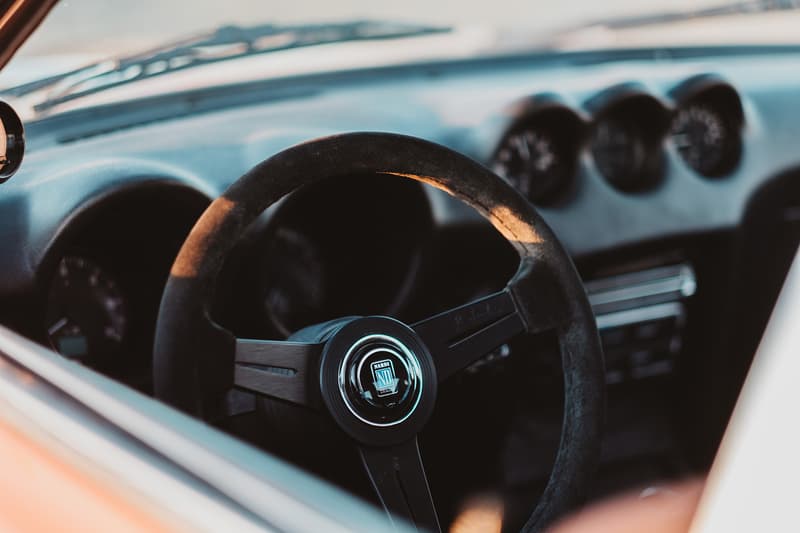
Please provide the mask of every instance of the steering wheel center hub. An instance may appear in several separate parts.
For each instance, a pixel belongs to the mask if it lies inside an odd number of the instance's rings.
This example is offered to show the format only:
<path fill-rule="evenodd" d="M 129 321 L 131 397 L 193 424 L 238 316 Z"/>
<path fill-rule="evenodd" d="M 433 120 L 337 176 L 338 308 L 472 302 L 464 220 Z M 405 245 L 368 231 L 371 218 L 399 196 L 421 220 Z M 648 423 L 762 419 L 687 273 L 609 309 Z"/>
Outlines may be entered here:
<path fill-rule="evenodd" d="M 418 358 L 403 342 L 389 335 L 372 334 L 359 339 L 346 353 L 339 371 L 339 391 L 346 406 L 355 417 L 367 424 L 378 427 L 386 427 L 400 424 L 411 416 L 419 404 L 422 395 L 423 385 L 422 372 Z"/>
<path fill-rule="evenodd" d="M 415 332 L 405 324 L 389 317 L 373 316 L 352 319 L 331 334 L 325 343 L 320 362 L 320 390 L 325 404 L 337 424 L 347 433 L 362 443 L 376 446 L 406 441 L 422 428 L 431 415 L 435 402 L 438 381 L 433 360 L 427 347 Z"/>

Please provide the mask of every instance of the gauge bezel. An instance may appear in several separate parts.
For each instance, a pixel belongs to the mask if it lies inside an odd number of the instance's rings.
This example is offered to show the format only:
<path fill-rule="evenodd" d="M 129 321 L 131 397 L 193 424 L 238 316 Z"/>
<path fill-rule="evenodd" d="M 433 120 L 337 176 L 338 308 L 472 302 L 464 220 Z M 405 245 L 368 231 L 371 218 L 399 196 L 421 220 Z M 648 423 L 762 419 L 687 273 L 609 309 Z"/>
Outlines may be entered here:
<path fill-rule="evenodd" d="M 505 149 L 511 138 L 530 131 L 546 132 L 554 146 L 554 150 L 560 156 L 563 170 L 557 178 L 526 195 L 531 202 L 538 206 L 553 206 L 565 200 L 575 186 L 579 164 L 579 156 L 585 142 L 587 129 L 586 121 L 571 108 L 551 97 L 540 95 L 516 103 L 509 111 L 507 120 L 489 158 L 489 167 L 494 169 L 497 165 L 500 152 Z M 535 176 L 529 174 L 522 179 L 534 180 Z M 510 180 L 508 176 L 500 176 Z"/>
<path fill-rule="evenodd" d="M 96 172 L 112 172 L 117 178 L 113 185 L 95 194 L 72 210 L 69 217 L 62 222 L 54 239 L 41 250 L 37 275 L 43 286 L 36 299 L 34 319 L 38 325 L 34 334 L 42 344 L 47 345 L 46 314 L 48 291 L 46 285 L 53 277 L 60 261 L 66 255 L 83 255 L 99 263 L 110 271 L 127 297 L 129 333 L 119 352 L 103 361 L 86 363 L 95 370 L 144 391 L 151 387 L 151 356 L 154 320 L 160 301 L 163 286 L 173 258 L 195 221 L 210 202 L 210 198 L 198 190 L 171 180 L 168 176 L 151 173 L 141 182 L 131 182 L 133 169 L 103 168 L 95 169 L 83 178 L 96 180 Z"/>
<path fill-rule="evenodd" d="M 720 161 L 715 167 L 709 170 L 700 169 L 691 163 L 672 141 L 671 129 L 668 138 L 683 163 L 696 174 L 705 178 L 716 179 L 731 175 L 739 165 L 743 155 L 744 144 L 743 140 L 745 121 L 744 109 L 739 93 L 732 85 L 713 75 L 702 75 L 688 79 L 669 92 L 674 102 L 674 111 L 670 123 L 671 128 L 681 111 L 695 106 L 708 108 L 720 118 L 728 132 L 728 142 Z"/>
<path fill-rule="evenodd" d="M 664 140 L 669 128 L 671 113 L 665 104 L 636 84 L 625 84 L 607 89 L 584 104 L 585 108 L 592 113 L 593 118 L 588 148 L 589 155 L 596 172 L 615 189 L 628 193 L 634 193 L 652 190 L 664 179 L 666 160 L 664 149 Z M 626 126 L 636 137 L 642 151 L 641 162 L 637 165 L 614 174 L 606 173 L 597 162 L 598 158 L 595 134 L 602 125 L 612 121 Z"/>
<path fill-rule="evenodd" d="M 73 326 L 82 328 L 82 332 L 85 339 L 87 353 L 80 355 L 63 354 L 89 364 L 102 366 L 106 365 L 124 349 L 130 330 L 129 296 L 127 292 L 114 271 L 107 263 L 94 255 L 74 250 L 62 256 L 58 262 L 47 292 L 47 301 L 44 316 L 48 342 L 54 350 L 63 353 L 55 341 L 50 330 L 55 319 L 72 322 Z M 113 295 L 117 303 L 111 309 L 105 301 L 102 306 L 97 299 L 99 291 L 107 295 Z M 104 332 L 107 327 L 114 327 L 119 338 L 111 338 Z M 87 301 L 97 305 L 95 309 L 87 307 Z M 102 312 L 104 320 L 99 322 L 96 315 Z M 102 326 L 104 333 L 101 337 L 96 330 Z M 93 283 L 88 280 L 94 276 L 98 280 Z M 80 320 L 93 322 L 80 324 Z M 75 308 L 81 309 L 79 314 Z M 84 288 L 84 282 L 89 283 Z"/>

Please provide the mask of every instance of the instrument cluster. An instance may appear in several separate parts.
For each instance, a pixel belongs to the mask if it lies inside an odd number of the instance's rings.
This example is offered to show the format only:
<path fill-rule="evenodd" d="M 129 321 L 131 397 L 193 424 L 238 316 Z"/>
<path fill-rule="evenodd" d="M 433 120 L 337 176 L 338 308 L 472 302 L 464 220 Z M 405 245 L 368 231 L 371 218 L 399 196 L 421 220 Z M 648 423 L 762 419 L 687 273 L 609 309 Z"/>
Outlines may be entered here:
<path fill-rule="evenodd" d="M 151 184 L 117 192 L 94 204 L 88 204 L 78 212 L 51 249 L 51 255 L 44 261 L 40 275 L 42 282 L 39 340 L 67 358 L 146 391 L 150 388 L 154 328 L 164 284 L 179 247 L 208 201 L 204 196 L 187 188 L 163 184 Z"/>
<path fill-rule="evenodd" d="M 220 276 L 220 283 L 228 288 L 218 292 L 230 295 L 213 306 L 212 314 L 218 322 L 241 336 L 257 338 L 284 338 L 307 326 L 344 316 L 371 314 L 402 316 L 409 301 L 415 293 L 426 245 L 430 241 L 434 222 L 424 187 L 409 179 L 393 176 L 353 175 L 326 179 L 293 192 L 251 228 L 251 233 L 242 241 L 239 258 L 228 261 Z"/>
<path fill-rule="evenodd" d="M 743 108 L 737 91 L 724 81 L 705 76 L 690 79 L 673 89 L 665 99 L 659 99 L 635 84 L 616 86 L 592 97 L 577 110 L 552 98 L 530 98 L 515 110 L 491 157 L 490 166 L 497 174 L 506 179 L 533 203 L 540 206 L 550 206 L 567 200 L 581 170 L 598 174 L 615 189 L 627 193 L 643 192 L 655 188 L 667 174 L 671 148 L 681 163 L 702 178 L 720 178 L 732 175 L 742 155 Z"/>

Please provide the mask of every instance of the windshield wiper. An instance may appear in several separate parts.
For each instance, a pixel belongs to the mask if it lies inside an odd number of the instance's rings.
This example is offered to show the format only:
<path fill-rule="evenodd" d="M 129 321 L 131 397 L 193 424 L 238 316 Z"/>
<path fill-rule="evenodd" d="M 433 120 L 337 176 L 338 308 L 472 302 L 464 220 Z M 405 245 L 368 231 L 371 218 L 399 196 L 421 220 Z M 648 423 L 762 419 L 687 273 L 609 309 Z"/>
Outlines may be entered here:
<path fill-rule="evenodd" d="M 3 94 L 20 97 L 49 88 L 47 97 L 33 107 L 38 113 L 68 101 L 124 84 L 197 66 L 237 58 L 296 48 L 351 41 L 392 39 L 450 32 L 452 28 L 366 20 L 334 24 L 279 25 L 268 24 L 249 27 L 235 26 L 222 26 L 211 32 L 132 55 L 104 60 L 61 74 L 2 90 Z"/>
<path fill-rule="evenodd" d="M 600 26 L 620 30 L 630 28 L 636 28 L 651 25 L 658 25 L 695 19 L 751 13 L 760 13 L 774 11 L 794 10 L 800 8 L 800 0 L 741 0 L 713 6 L 684 11 L 662 12 L 640 15 L 619 17 L 595 20 L 585 24 L 581 24 L 577 29 Z"/>

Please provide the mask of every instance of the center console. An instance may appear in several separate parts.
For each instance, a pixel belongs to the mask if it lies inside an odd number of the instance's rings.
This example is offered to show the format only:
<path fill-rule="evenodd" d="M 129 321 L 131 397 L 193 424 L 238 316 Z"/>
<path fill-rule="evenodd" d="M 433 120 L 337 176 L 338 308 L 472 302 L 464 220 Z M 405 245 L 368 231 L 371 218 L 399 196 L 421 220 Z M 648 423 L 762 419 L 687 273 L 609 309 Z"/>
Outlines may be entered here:
<path fill-rule="evenodd" d="M 686 301 L 696 292 L 696 280 L 692 267 L 687 264 L 678 264 L 593 280 L 585 284 L 590 302 L 595 313 L 606 359 L 606 380 L 609 385 L 669 374 L 673 371 L 676 359 L 681 349 L 686 318 Z"/>

